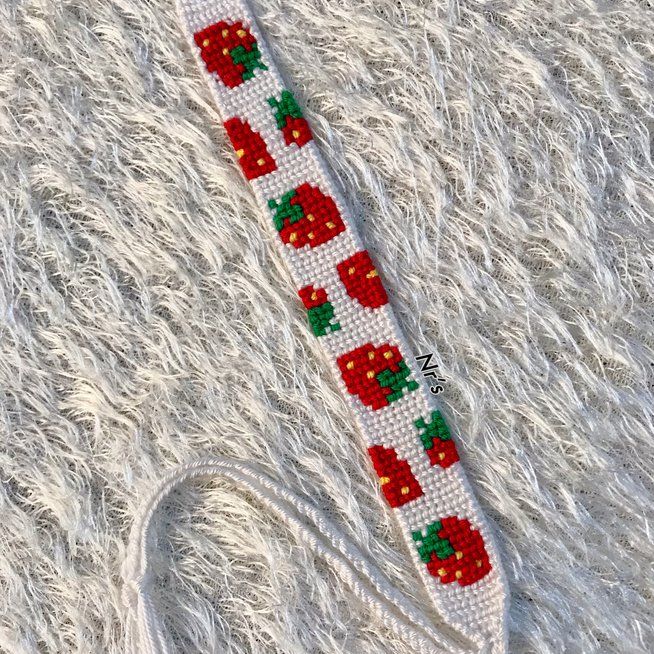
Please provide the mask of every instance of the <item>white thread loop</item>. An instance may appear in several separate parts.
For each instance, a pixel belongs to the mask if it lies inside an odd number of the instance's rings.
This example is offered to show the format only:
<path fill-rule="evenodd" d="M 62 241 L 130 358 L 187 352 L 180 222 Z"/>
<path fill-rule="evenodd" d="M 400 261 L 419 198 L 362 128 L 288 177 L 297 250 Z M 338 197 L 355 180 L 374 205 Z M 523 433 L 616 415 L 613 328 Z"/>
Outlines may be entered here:
<path fill-rule="evenodd" d="M 405 596 L 396 590 L 374 564 L 315 507 L 250 465 L 219 457 L 208 457 L 191 462 L 175 469 L 162 479 L 141 508 L 132 527 L 122 571 L 124 583 L 122 597 L 127 611 L 125 637 L 127 654 L 172 654 L 165 630 L 150 595 L 151 582 L 148 571 L 148 552 L 151 546 L 153 516 L 162 502 L 178 485 L 193 479 L 216 476 L 225 477 L 250 492 L 267 507 L 274 511 L 291 529 L 298 538 L 333 567 L 358 597 L 374 609 L 384 624 L 421 654 L 469 654 L 470 650 L 463 649 L 432 627 L 430 619 Z"/>

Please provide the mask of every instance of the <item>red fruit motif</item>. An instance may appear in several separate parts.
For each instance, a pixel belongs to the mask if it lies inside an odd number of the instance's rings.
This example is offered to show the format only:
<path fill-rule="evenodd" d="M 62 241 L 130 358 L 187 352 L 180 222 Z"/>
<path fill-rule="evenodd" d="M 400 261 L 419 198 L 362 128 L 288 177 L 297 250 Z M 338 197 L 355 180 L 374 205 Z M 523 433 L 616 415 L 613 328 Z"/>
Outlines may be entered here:
<path fill-rule="evenodd" d="M 311 140 L 312 140 L 312 134 L 308 124 L 304 118 L 288 117 L 282 131 L 287 145 L 294 143 L 301 147 Z"/>
<path fill-rule="evenodd" d="M 335 312 L 331 303 L 325 290 L 321 288 L 315 288 L 311 284 L 299 290 L 299 294 L 307 311 L 308 319 L 313 333 L 317 336 L 323 336 L 328 333 L 337 331 L 341 329 L 340 323 L 334 322 Z"/>
<path fill-rule="evenodd" d="M 409 379 L 410 370 L 403 360 L 397 347 L 387 344 L 378 347 L 368 343 L 339 357 L 337 363 L 348 391 L 351 395 L 357 395 L 363 404 L 370 407 L 374 410 L 380 409 L 399 399 L 406 393 L 416 390 L 419 385 L 413 380 Z"/>
<path fill-rule="evenodd" d="M 337 267 L 338 274 L 347 291 L 349 296 L 356 300 L 364 307 L 377 308 L 387 303 L 388 298 L 385 290 L 368 252 L 364 250 L 341 262 Z"/>
<path fill-rule="evenodd" d="M 281 97 L 278 101 L 275 97 L 268 98 L 269 105 L 274 109 L 277 126 L 282 132 L 287 146 L 295 144 L 301 147 L 312 139 L 312 134 L 307 122 L 303 117 L 302 113 L 299 106 L 290 92 L 286 90 L 281 92 Z"/>
<path fill-rule="evenodd" d="M 418 428 L 422 443 L 430 459 L 431 465 L 438 465 L 443 468 L 447 468 L 460 459 L 454 442 L 452 438 L 448 427 L 441 413 L 436 410 L 431 413 L 431 421 L 427 422 L 421 417 L 413 423 Z"/>
<path fill-rule="evenodd" d="M 200 55 L 204 62 L 209 73 L 216 74 L 227 87 L 233 88 L 254 77 L 256 69 L 267 70 L 267 66 L 262 63 L 261 56 L 256 40 L 248 28 L 239 21 L 232 23 L 221 21 L 194 34 L 195 43 L 200 49 Z"/>
<path fill-rule="evenodd" d="M 398 459 L 395 449 L 376 445 L 368 449 L 374 468 L 380 479 L 381 489 L 390 506 L 396 508 L 401 506 L 421 496 L 423 492 L 407 461 Z"/>
<path fill-rule="evenodd" d="M 331 197 L 324 194 L 316 187 L 303 183 L 302 185 L 284 194 L 279 201 L 273 199 L 269 200 L 268 205 L 273 211 L 274 224 L 283 242 L 289 244 L 298 249 L 307 245 L 312 248 L 325 243 L 346 229 L 335 202 Z"/>
<path fill-rule="evenodd" d="M 269 153 L 262 137 L 252 129 L 248 121 L 244 122 L 235 117 L 227 120 L 224 124 L 235 151 L 240 165 L 247 179 L 251 180 L 274 171 L 277 167 L 274 159 Z"/>
<path fill-rule="evenodd" d="M 455 581 L 461 586 L 468 586 L 485 577 L 492 568 L 482 537 L 478 530 L 472 529 L 470 522 L 466 519 L 450 516 L 428 525 L 424 534 L 420 531 L 413 532 L 412 536 L 417 545 L 419 555 L 431 575 L 440 579 L 441 583 L 448 584 Z"/>

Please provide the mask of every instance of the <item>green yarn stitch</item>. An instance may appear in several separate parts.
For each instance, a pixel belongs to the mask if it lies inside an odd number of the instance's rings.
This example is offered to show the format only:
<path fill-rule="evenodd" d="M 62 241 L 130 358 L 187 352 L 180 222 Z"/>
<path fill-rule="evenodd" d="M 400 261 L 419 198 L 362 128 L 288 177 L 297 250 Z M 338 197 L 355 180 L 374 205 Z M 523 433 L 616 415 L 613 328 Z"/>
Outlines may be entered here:
<path fill-rule="evenodd" d="M 425 535 L 420 531 L 411 532 L 413 540 L 419 543 L 417 548 L 421 560 L 425 563 L 429 563 L 432 558 L 432 554 L 436 554 L 439 559 L 443 560 L 455 554 L 455 551 L 448 540 L 440 537 L 437 533 L 443 528 L 440 520 L 427 526 Z"/>
<path fill-rule="evenodd" d="M 235 64 L 242 64 L 246 70 L 241 74 L 244 81 L 248 80 L 254 77 L 254 71 L 258 68 L 264 70 L 268 70 L 267 66 L 261 62 L 261 54 L 256 43 L 254 43 L 249 51 L 242 45 L 240 45 L 232 49 L 229 54 Z"/>
<path fill-rule="evenodd" d="M 329 301 L 319 306 L 308 309 L 308 320 L 314 335 L 319 337 L 326 335 L 329 331 L 334 332 L 340 330 L 342 326 L 338 322 L 331 324 L 331 320 L 334 318 L 335 314 L 333 306 Z"/>
<path fill-rule="evenodd" d="M 436 410 L 431 413 L 431 420 L 428 424 L 422 416 L 413 423 L 421 431 L 420 436 L 424 448 L 428 450 L 434 447 L 434 440 L 438 439 L 442 441 L 446 441 L 451 440 L 451 433 L 440 411 Z"/>
<path fill-rule="evenodd" d="M 375 377 L 381 386 L 390 388 L 393 392 L 387 395 L 386 399 L 390 402 L 396 401 L 402 397 L 405 389 L 410 392 L 418 389 L 419 385 L 413 380 L 408 379 L 411 371 L 403 360 L 398 363 L 399 369 L 398 373 L 388 369 L 383 370 Z"/>
<path fill-rule="evenodd" d="M 273 220 L 277 231 L 281 231 L 285 225 L 285 221 L 288 220 L 289 224 L 293 224 L 304 218 L 304 213 L 302 207 L 298 204 L 291 204 L 291 199 L 297 194 L 294 189 L 284 194 L 279 201 L 271 199 L 267 202 L 270 209 L 274 210 Z"/>
<path fill-rule="evenodd" d="M 283 90 L 279 101 L 274 97 L 268 98 L 267 102 L 275 111 L 275 117 L 278 128 L 283 129 L 286 125 L 287 121 L 287 117 L 302 118 L 303 115 L 299 106 L 291 93 L 287 90 Z"/>

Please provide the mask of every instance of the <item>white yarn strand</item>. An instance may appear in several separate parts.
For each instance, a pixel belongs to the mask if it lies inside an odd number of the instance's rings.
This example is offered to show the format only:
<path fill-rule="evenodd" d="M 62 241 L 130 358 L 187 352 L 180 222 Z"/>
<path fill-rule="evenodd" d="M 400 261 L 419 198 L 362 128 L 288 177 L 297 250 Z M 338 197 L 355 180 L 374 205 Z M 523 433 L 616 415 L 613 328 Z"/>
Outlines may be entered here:
<path fill-rule="evenodd" d="M 384 575 L 361 552 L 348 538 L 315 507 L 252 466 L 221 457 L 206 457 L 177 467 L 161 480 L 142 506 L 133 523 L 123 566 L 123 602 L 126 609 L 125 632 L 126 654 L 172 654 L 161 619 L 150 595 L 149 552 L 152 546 L 152 525 L 154 516 L 161 504 L 179 485 L 195 479 L 219 476 L 229 479 L 250 492 L 268 508 L 274 511 L 293 531 L 298 539 L 333 567 L 358 597 L 378 614 L 384 624 L 421 654 L 465 654 L 484 651 L 483 646 L 474 650 L 462 648 L 434 629 L 429 618 L 391 585 Z"/>

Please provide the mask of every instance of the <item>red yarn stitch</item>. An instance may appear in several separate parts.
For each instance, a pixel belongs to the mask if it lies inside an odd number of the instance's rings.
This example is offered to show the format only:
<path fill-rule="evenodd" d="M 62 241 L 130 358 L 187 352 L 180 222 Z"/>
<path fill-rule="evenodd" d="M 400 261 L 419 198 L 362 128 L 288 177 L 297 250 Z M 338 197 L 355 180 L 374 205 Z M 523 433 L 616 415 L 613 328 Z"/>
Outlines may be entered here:
<path fill-rule="evenodd" d="M 430 461 L 431 465 L 438 465 L 443 468 L 447 468 L 459 460 L 459 456 L 455 444 L 453 440 L 442 441 L 434 438 L 434 446 L 426 451 Z"/>
<path fill-rule="evenodd" d="M 223 83 L 230 88 L 234 88 L 254 76 L 254 69 L 259 68 L 266 70 L 266 66 L 262 63 L 256 40 L 249 30 L 240 20 L 232 24 L 225 21 L 221 21 L 194 34 L 194 41 L 200 49 L 200 55 L 204 62 L 208 72 L 217 74 Z"/>
<path fill-rule="evenodd" d="M 423 495 L 423 491 L 418 481 L 412 472 L 409 463 L 405 460 L 398 459 L 397 452 L 392 448 L 386 448 L 380 445 L 374 445 L 368 449 L 374 468 L 380 479 L 381 487 L 383 493 L 390 506 L 394 508 L 399 507 Z"/>
<path fill-rule="evenodd" d="M 328 301 L 328 297 L 326 291 L 322 288 L 316 288 L 312 285 L 309 285 L 299 290 L 299 295 L 305 307 L 308 309 L 319 307 Z"/>
<path fill-rule="evenodd" d="M 226 121 L 224 125 L 234 148 L 241 167 L 247 179 L 251 180 L 274 171 L 277 167 L 275 161 L 268 151 L 262 137 L 251 128 L 248 121 L 243 122 L 239 118 L 233 117 Z"/>
<path fill-rule="evenodd" d="M 279 202 L 273 200 L 268 204 L 275 212 L 275 223 L 283 243 L 292 245 L 297 249 L 308 245 L 312 248 L 325 243 L 346 229 L 335 201 L 329 196 L 322 193 L 319 188 L 304 183 L 283 196 Z"/>
<path fill-rule="evenodd" d="M 363 250 L 338 264 L 337 270 L 349 296 L 357 300 L 363 307 L 377 308 L 388 303 L 388 297 L 368 252 Z"/>
<path fill-rule="evenodd" d="M 402 373 L 402 368 L 406 368 L 397 346 L 386 344 L 378 347 L 368 343 L 356 349 L 339 357 L 337 361 L 343 379 L 350 394 L 357 395 L 363 404 L 377 410 L 386 406 L 392 401 L 402 395 L 402 387 L 410 383 L 409 390 L 414 390 L 414 382 L 399 383 L 400 389 L 382 385 L 378 379 L 378 375 L 384 371 L 390 371 L 394 373 Z"/>
<path fill-rule="evenodd" d="M 430 574 L 440 578 L 441 583 L 447 584 L 456 581 L 461 586 L 467 586 L 483 578 L 492 568 L 482 537 L 478 530 L 473 529 L 468 519 L 461 519 L 455 516 L 450 516 L 441 520 L 442 528 L 438 533 L 439 537 L 448 540 L 456 553 L 443 560 L 432 554 L 432 559 L 427 565 Z"/>

